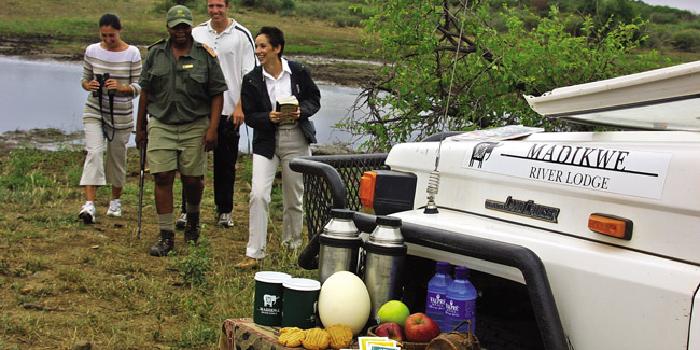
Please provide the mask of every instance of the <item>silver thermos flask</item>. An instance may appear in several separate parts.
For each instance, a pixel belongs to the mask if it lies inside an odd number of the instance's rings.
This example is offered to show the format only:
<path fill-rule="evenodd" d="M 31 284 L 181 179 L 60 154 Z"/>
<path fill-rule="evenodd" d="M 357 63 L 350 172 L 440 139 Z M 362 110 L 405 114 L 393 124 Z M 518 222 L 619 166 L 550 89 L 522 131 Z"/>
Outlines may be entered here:
<path fill-rule="evenodd" d="M 359 235 L 359 231 L 353 221 L 354 211 L 343 209 L 331 209 L 331 219 L 325 226 L 319 238 L 320 247 L 319 258 L 319 280 L 322 283 L 335 272 L 340 271 L 349 271 L 353 273 L 357 273 L 358 262 L 359 258 L 359 251 L 362 241 Z"/>
<path fill-rule="evenodd" d="M 389 300 L 396 299 L 401 300 L 401 289 L 402 275 L 407 249 L 401 231 L 401 218 L 387 216 L 379 216 L 376 220 L 377 225 L 367 241 L 363 243 L 364 257 L 364 281 L 369 294 L 372 308 L 371 315 L 376 317 L 377 310 Z"/>

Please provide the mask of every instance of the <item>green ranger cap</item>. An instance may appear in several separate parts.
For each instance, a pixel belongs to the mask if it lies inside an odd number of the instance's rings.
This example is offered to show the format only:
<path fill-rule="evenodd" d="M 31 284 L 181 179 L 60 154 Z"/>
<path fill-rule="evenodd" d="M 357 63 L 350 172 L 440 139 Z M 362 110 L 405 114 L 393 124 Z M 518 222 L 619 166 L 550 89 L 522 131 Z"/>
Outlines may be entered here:
<path fill-rule="evenodd" d="M 192 19 L 193 19 L 191 11 L 187 7 L 183 5 L 174 5 L 168 10 L 167 15 L 167 27 L 172 28 L 178 25 L 183 23 L 192 26 Z"/>

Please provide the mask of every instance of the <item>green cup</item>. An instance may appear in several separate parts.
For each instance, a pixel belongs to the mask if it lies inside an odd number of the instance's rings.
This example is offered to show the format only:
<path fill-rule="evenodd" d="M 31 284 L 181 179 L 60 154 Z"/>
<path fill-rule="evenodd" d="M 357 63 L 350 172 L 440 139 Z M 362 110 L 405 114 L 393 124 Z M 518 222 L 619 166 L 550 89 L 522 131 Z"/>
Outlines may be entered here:
<path fill-rule="evenodd" d="M 280 326 L 282 319 L 282 311 L 284 291 L 283 283 L 292 278 L 289 274 L 273 271 L 260 271 L 255 273 L 255 290 L 253 319 L 256 324 L 270 326 Z"/>
<path fill-rule="evenodd" d="M 298 327 L 304 329 L 312 328 L 316 326 L 317 316 L 317 306 L 319 294 L 321 286 L 320 282 L 312 279 L 293 278 L 283 282 L 284 290 L 284 301 L 282 315 L 282 327 Z"/>

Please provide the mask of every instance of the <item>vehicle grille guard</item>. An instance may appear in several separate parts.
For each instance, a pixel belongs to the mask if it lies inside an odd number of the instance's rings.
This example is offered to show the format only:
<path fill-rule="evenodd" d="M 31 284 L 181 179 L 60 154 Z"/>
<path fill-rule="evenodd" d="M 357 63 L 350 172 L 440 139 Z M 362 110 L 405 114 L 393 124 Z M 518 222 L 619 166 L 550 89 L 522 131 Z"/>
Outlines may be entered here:
<path fill-rule="evenodd" d="M 387 153 L 374 154 L 296 157 L 290 163 L 290 169 L 304 174 L 304 209 L 306 225 L 308 231 L 309 243 L 298 259 L 298 265 L 305 269 L 318 269 L 319 236 L 325 225 L 331 218 L 330 213 L 333 208 L 343 209 L 360 210 L 361 206 L 359 195 L 359 184 L 363 172 L 368 170 L 387 169 L 384 163 L 387 157 Z"/>
<path fill-rule="evenodd" d="M 449 231 L 404 222 L 401 230 L 406 242 L 460 255 L 472 257 L 519 269 L 524 277 L 534 315 L 545 349 L 550 350 L 565 350 L 569 349 L 554 297 L 541 259 L 529 249 L 518 245 L 478 237 L 468 236 Z M 292 170 L 303 173 L 305 185 L 304 203 L 310 239 L 309 243 L 298 259 L 299 266 L 306 269 L 318 269 L 319 237 L 324 224 L 330 219 L 330 209 L 335 208 L 346 208 L 359 211 L 358 185 L 346 187 L 346 184 L 358 184 L 363 171 L 385 167 L 386 154 L 370 154 L 368 155 L 316 156 L 295 158 L 290 164 Z M 363 232 L 373 232 L 375 225 L 376 216 L 357 212 L 354 216 L 355 225 Z M 352 166 L 363 169 L 348 170 Z M 341 172 L 346 176 L 345 182 Z M 350 194 L 349 189 L 355 191 Z"/>

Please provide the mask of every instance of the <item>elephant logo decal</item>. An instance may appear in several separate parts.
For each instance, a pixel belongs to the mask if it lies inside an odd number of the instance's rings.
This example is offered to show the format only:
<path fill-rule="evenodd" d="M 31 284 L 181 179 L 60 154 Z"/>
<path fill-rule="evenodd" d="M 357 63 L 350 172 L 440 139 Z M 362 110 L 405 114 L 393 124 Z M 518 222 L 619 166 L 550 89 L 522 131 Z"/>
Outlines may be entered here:
<path fill-rule="evenodd" d="M 264 308 L 265 307 L 272 307 L 277 304 L 277 301 L 279 297 L 276 295 L 271 295 L 265 294 L 263 297 Z"/>
<path fill-rule="evenodd" d="M 478 163 L 477 168 L 481 168 L 484 161 L 489 159 L 495 147 L 499 146 L 501 144 L 498 142 L 479 142 L 474 146 L 472 155 L 469 163 L 469 167 L 473 167 L 476 160 Z"/>

